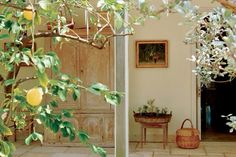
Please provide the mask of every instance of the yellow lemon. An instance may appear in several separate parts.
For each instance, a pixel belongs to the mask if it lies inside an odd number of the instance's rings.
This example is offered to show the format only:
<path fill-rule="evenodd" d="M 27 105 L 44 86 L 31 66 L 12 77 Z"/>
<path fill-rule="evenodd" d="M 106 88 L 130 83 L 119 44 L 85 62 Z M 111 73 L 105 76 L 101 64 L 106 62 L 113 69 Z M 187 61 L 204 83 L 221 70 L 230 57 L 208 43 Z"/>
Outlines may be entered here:
<path fill-rule="evenodd" d="M 41 103 L 43 96 L 43 92 L 41 88 L 33 88 L 31 89 L 27 92 L 26 99 L 29 104 L 33 106 L 37 106 Z"/>
<path fill-rule="evenodd" d="M 24 18 L 31 21 L 33 17 L 33 13 L 32 8 L 29 4 L 29 6 L 27 6 L 23 12 L 23 14 Z"/>

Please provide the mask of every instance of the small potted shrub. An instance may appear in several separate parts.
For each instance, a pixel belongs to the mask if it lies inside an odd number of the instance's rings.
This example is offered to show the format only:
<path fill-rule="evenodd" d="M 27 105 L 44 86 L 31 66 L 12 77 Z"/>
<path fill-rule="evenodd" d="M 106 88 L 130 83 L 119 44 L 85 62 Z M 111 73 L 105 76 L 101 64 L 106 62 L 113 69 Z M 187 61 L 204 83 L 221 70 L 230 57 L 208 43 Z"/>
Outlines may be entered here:
<path fill-rule="evenodd" d="M 154 103 L 155 99 L 149 99 L 146 104 L 138 108 L 138 112 L 133 111 L 133 114 L 136 122 L 145 123 L 165 123 L 170 121 L 172 116 L 172 111 L 168 111 L 168 109 L 167 107 L 161 108 L 154 105 Z"/>

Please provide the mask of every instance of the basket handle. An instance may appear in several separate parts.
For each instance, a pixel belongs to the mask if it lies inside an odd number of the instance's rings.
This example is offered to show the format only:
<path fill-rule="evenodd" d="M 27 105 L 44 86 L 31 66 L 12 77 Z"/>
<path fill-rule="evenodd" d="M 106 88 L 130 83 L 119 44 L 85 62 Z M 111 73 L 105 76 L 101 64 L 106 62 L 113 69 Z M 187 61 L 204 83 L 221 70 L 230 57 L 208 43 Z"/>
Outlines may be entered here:
<path fill-rule="evenodd" d="M 186 121 L 189 121 L 191 125 L 191 128 L 193 128 L 193 125 L 191 120 L 190 119 L 186 119 L 182 122 L 181 129 L 183 129 L 183 127 Z"/>

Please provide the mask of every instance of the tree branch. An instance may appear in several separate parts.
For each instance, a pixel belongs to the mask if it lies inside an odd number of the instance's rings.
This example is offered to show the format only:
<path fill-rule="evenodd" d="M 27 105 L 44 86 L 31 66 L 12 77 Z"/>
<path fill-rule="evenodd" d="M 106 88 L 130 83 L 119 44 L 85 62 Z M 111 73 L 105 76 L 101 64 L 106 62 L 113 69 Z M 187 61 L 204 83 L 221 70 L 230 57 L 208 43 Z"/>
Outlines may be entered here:
<path fill-rule="evenodd" d="M 69 39 L 77 41 L 88 44 L 89 45 L 90 45 L 99 49 L 101 49 L 105 46 L 102 45 L 100 45 L 96 44 L 93 40 L 87 40 L 83 38 L 82 38 L 79 36 L 78 35 L 76 36 L 65 34 L 61 34 L 53 32 L 37 32 L 39 33 L 35 33 L 34 38 L 38 38 L 42 37 L 46 38 L 47 37 L 60 37 Z M 28 40 L 29 38 L 29 42 L 32 38 L 31 34 L 30 36 L 27 37 Z"/>
<path fill-rule="evenodd" d="M 6 3 L 0 2 L 0 6 L 1 6 L 9 7 L 21 10 L 29 10 L 31 9 L 22 8 L 14 4 L 8 3 Z"/>
<path fill-rule="evenodd" d="M 236 12 L 236 4 L 232 3 L 227 0 L 215 0 L 226 8 L 232 10 L 235 14 Z"/>
<path fill-rule="evenodd" d="M 0 82 L 4 81 L 4 77 L 3 79 L 2 75 L 0 75 Z"/>
<path fill-rule="evenodd" d="M 35 76 L 31 77 L 28 77 L 21 79 L 18 80 L 15 85 L 14 88 L 16 88 L 22 83 L 29 80 L 37 79 L 37 77 Z"/>
<path fill-rule="evenodd" d="M 59 34 L 60 33 L 50 32 L 39 32 L 34 35 L 34 38 L 39 38 L 44 37 L 42 38 L 51 37 L 60 37 L 69 39 L 77 41 L 84 43 L 85 43 L 99 49 L 105 48 L 104 47 L 107 42 L 109 38 L 117 36 L 123 36 L 132 35 L 132 33 L 115 34 L 110 35 L 105 38 L 107 39 L 99 43 L 96 43 L 96 41 L 92 39 L 88 39 L 88 40 L 81 37 L 77 34 L 77 35 Z M 28 38 L 26 39 L 30 41 L 32 38 L 31 34 L 30 36 L 26 37 Z"/>
<path fill-rule="evenodd" d="M 16 78 L 19 72 L 20 68 L 20 66 L 14 65 L 15 66 L 14 71 L 12 71 L 8 72 L 6 79 L 6 80 Z M 8 94 L 12 92 L 12 85 L 9 85 L 4 87 L 4 92 L 6 93 L 6 97 L 10 97 L 9 96 Z"/>

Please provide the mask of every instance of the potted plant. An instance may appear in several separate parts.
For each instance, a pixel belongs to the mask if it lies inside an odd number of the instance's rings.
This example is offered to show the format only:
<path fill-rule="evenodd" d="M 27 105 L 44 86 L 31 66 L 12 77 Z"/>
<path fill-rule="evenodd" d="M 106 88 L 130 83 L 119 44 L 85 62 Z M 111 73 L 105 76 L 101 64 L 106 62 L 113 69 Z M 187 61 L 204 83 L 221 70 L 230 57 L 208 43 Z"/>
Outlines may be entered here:
<path fill-rule="evenodd" d="M 151 99 L 147 100 L 147 103 L 142 106 L 138 108 L 138 112 L 133 111 L 133 115 L 136 122 L 145 123 L 168 123 L 171 119 L 172 115 L 172 111 L 168 111 L 168 108 L 166 107 L 163 108 L 155 106 L 154 103 L 155 99 Z"/>

